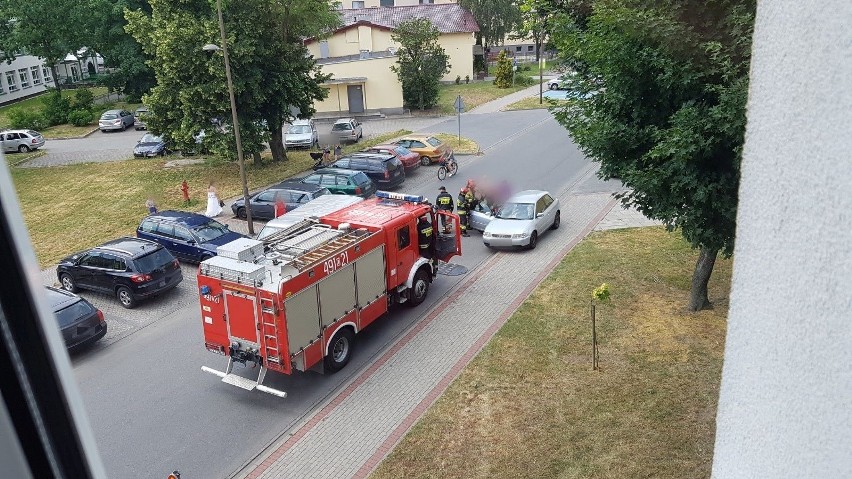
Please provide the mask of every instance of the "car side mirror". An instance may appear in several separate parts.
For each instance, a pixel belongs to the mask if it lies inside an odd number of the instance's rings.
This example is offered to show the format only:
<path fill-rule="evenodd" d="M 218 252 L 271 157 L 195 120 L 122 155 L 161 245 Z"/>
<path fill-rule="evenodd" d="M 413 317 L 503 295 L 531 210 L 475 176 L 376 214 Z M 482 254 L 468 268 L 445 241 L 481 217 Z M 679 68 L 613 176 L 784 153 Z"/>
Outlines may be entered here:
<path fill-rule="evenodd" d="M 536 218 L 539 218 L 543 216 L 543 213 L 537 213 L 536 216 Z"/>

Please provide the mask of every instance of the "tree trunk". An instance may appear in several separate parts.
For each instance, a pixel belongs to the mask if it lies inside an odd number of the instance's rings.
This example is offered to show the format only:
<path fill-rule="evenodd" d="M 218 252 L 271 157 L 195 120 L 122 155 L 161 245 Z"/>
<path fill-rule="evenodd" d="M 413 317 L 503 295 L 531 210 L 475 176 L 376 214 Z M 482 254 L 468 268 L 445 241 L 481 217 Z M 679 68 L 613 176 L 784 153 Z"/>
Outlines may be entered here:
<path fill-rule="evenodd" d="M 712 309 L 712 305 L 708 298 L 708 283 L 713 270 L 718 253 L 718 250 L 701 247 L 691 283 L 690 298 L 688 309 L 693 312 L 706 309 Z"/>
<path fill-rule="evenodd" d="M 283 140 L 283 132 L 281 124 L 274 124 L 277 122 L 270 122 L 270 130 L 269 128 L 270 136 L 269 145 L 273 161 L 277 162 L 282 161 L 286 161 L 287 159 L 285 146 Z"/>
<path fill-rule="evenodd" d="M 62 91 L 60 79 L 58 77 L 58 70 L 56 64 L 52 64 L 50 68 L 52 73 L 54 85 L 56 89 L 60 96 L 61 96 L 61 91 Z"/>

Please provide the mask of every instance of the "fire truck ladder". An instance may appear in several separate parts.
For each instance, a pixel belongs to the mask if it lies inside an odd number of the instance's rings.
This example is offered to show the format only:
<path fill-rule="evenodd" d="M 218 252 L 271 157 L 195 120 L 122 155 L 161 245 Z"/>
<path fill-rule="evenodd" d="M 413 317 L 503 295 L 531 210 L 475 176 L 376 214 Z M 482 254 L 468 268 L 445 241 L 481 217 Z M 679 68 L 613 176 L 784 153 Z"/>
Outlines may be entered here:
<path fill-rule="evenodd" d="M 359 229 L 342 236 L 335 238 L 319 247 L 295 258 L 294 262 L 296 267 L 301 271 L 319 261 L 323 260 L 344 249 L 366 236 L 367 230 Z"/>
<path fill-rule="evenodd" d="M 265 350 L 265 357 L 266 361 L 280 364 L 281 358 L 278 339 L 278 330 L 275 322 L 276 312 L 274 301 L 268 298 L 261 298 L 261 322 L 262 346 Z M 213 374 L 221 378 L 223 382 L 251 391 L 256 390 L 286 399 L 287 393 L 281 390 L 262 385 L 267 369 L 266 365 L 262 364 L 256 381 L 233 373 L 234 358 L 229 357 L 225 371 L 221 371 L 202 365 L 202 371 Z"/>

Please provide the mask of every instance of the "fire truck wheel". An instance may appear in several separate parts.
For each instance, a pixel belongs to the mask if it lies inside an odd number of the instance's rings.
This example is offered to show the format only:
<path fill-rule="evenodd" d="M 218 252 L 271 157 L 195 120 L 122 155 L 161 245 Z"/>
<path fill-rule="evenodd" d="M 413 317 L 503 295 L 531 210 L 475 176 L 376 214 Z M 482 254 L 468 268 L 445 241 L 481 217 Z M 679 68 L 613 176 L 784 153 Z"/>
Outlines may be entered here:
<path fill-rule="evenodd" d="M 325 369 L 333 373 L 338 371 L 344 368 L 351 358 L 352 353 L 354 346 L 354 334 L 351 328 L 345 327 L 338 331 L 333 337 L 328 348 L 328 353 L 324 360 Z"/>
<path fill-rule="evenodd" d="M 429 275 L 422 267 L 415 275 L 410 293 L 409 301 L 408 302 L 411 307 L 415 307 L 423 302 L 428 294 L 429 286 Z"/>

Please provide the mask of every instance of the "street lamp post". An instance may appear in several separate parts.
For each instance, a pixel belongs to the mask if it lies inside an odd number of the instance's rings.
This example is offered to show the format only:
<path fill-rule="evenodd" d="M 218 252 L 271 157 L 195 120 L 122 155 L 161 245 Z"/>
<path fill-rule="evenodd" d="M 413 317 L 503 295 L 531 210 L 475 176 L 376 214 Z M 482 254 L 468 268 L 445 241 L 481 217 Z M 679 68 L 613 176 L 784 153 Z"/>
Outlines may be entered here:
<path fill-rule="evenodd" d="M 213 44 L 207 44 L 202 49 L 206 51 L 213 51 L 222 50 L 224 59 L 226 78 L 229 95 L 233 126 L 237 151 L 237 156 L 243 193 L 244 204 L 245 208 L 249 234 L 254 235 L 253 221 L 252 216 L 249 199 L 249 194 L 246 176 L 244 158 L 241 143 L 241 139 L 234 91 L 226 42 L 226 35 L 221 5 L 221 0 L 217 0 L 217 11 L 220 30 L 221 42 L 221 47 Z"/>

